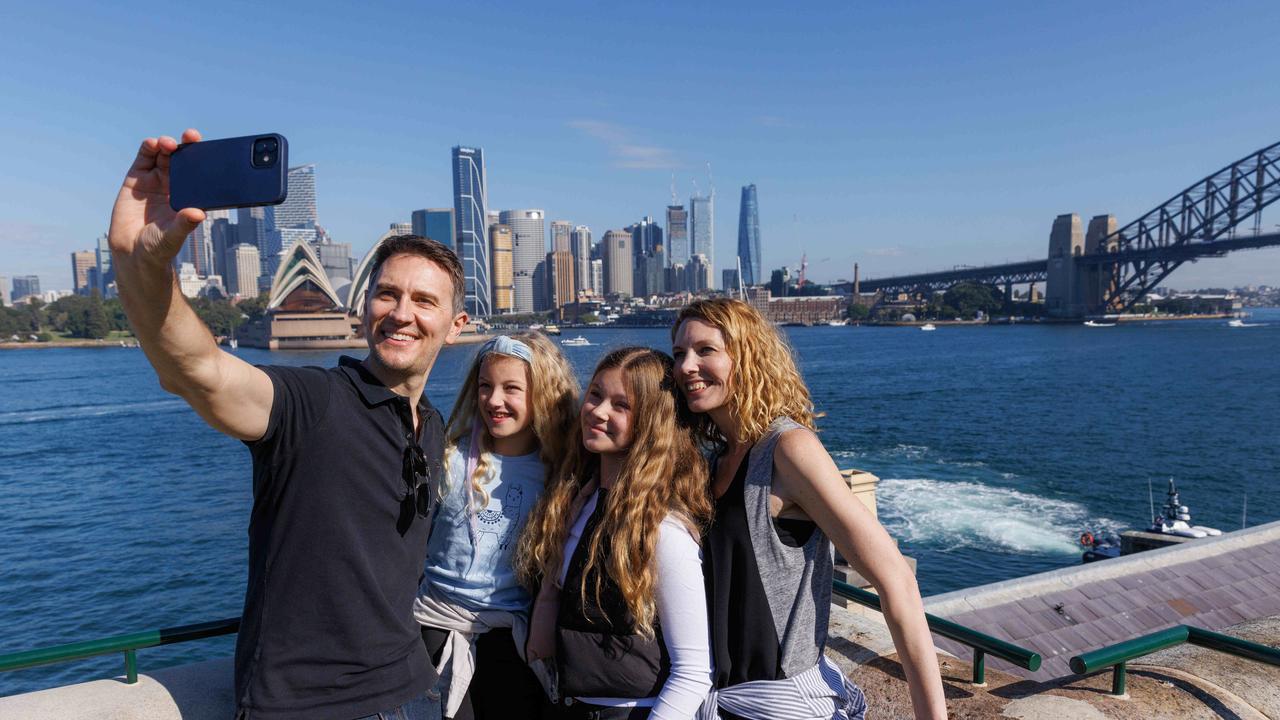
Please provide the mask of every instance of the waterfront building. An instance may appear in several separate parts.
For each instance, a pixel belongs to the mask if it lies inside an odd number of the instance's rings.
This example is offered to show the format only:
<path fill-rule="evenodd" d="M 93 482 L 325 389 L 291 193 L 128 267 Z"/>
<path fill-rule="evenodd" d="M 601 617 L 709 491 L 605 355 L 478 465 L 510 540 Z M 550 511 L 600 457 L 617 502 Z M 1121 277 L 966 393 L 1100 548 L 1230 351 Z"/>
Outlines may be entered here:
<path fill-rule="evenodd" d="M 273 349 L 307 349 L 352 347 L 357 345 L 354 329 L 357 324 L 345 311 L 343 300 L 330 282 L 315 250 L 310 243 L 298 242 L 291 245 L 282 258 L 279 267 L 271 280 L 266 312 L 261 318 L 240 328 L 236 335 L 243 346 Z"/>
<path fill-rule="evenodd" d="M 486 317 L 492 313 L 490 269 L 491 265 L 488 255 L 488 223 L 487 190 L 483 150 L 456 145 L 452 150 L 454 206 L 454 218 L 456 225 L 456 238 L 455 249 L 463 266 L 466 311 L 474 318 Z"/>
<path fill-rule="evenodd" d="M 308 164 L 288 169 L 287 199 L 274 209 L 274 222 L 276 228 L 315 228 L 318 224 L 315 179 L 315 164 Z"/>
<path fill-rule="evenodd" d="M 454 208 L 428 208 L 413 211 L 411 218 L 412 233 L 424 237 L 437 241 L 456 250 L 455 245 L 456 229 Z"/>
<path fill-rule="evenodd" d="M 628 297 L 633 296 L 633 254 L 631 246 L 632 234 L 625 230 L 608 230 L 602 240 L 604 294 Z"/>
<path fill-rule="evenodd" d="M 92 251 L 75 251 L 71 252 L 73 290 L 76 294 L 89 295 L 91 290 L 89 273 L 96 265 L 96 257 Z"/>
<path fill-rule="evenodd" d="M 317 226 L 317 240 L 314 247 L 320 260 L 321 265 L 327 276 L 336 288 L 351 281 L 351 249 L 349 243 L 336 243 L 321 229 Z"/>
<path fill-rule="evenodd" d="M 604 278 L 603 259 L 599 258 L 594 258 L 589 261 L 590 267 L 591 289 L 593 294 L 604 295 Z"/>
<path fill-rule="evenodd" d="M 714 267 L 714 244 L 715 240 L 714 223 L 714 189 L 708 195 L 704 196 L 695 193 L 690 199 L 689 218 L 691 248 L 692 254 L 702 254 L 710 267 Z"/>
<path fill-rule="evenodd" d="M 258 293 L 258 282 L 260 263 L 258 247 L 248 243 L 240 243 L 230 249 L 228 258 L 230 265 L 229 270 L 227 288 L 231 294 L 246 298 L 256 297 Z"/>
<path fill-rule="evenodd" d="M 13 289 L 11 293 L 11 300 L 16 303 L 21 299 L 31 296 L 39 296 L 41 292 L 39 277 L 34 275 L 24 275 L 13 277 Z"/>
<path fill-rule="evenodd" d="M 653 255 L 635 256 L 633 266 L 633 294 L 638 297 L 645 297 L 662 294 L 665 290 L 665 271 L 661 257 Z"/>
<path fill-rule="evenodd" d="M 598 292 L 599 288 L 593 283 L 591 269 L 592 236 L 589 226 L 579 225 L 573 228 L 570 238 L 570 250 L 573 257 L 575 270 L 574 274 L 575 294 L 592 291 Z"/>
<path fill-rule="evenodd" d="M 544 212 L 539 209 L 502 210 L 499 215 L 500 224 L 506 225 L 512 229 L 512 254 L 514 301 L 514 311 L 518 313 L 536 312 L 534 274 L 539 264 L 545 260 L 546 250 L 546 233 Z"/>
<path fill-rule="evenodd" d="M 572 255 L 568 250 L 554 250 L 546 256 L 546 265 L 548 272 L 548 281 L 550 304 L 550 309 L 557 309 L 576 301 L 574 282 L 574 263 Z"/>
<path fill-rule="evenodd" d="M 228 259 L 229 250 L 237 244 L 236 226 L 230 222 L 229 217 L 225 216 L 205 220 L 209 227 L 209 233 L 214 274 L 227 278 Z"/>
<path fill-rule="evenodd" d="M 687 265 L 692 254 L 688 230 L 688 222 L 689 214 L 683 205 L 673 204 L 666 208 L 666 248 L 668 265 Z"/>
<path fill-rule="evenodd" d="M 663 232 L 661 227 L 656 223 L 652 217 L 645 216 L 641 221 L 626 228 L 632 233 L 632 250 L 635 257 L 657 257 L 661 258 L 665 255 L 663 244 Z"/>
<path fill-rule="evenodd" d="M 112 268 L 112 261 L 107 233 L 98 237 L 95 253 L 96 257 L 96 268 L 94 285 L 99 291 L 103 298 L 115 297 L 114 272 Z"/>
<path fill-rule="evenodd" d="M 510 227 L 499 223 L 489 227 L 492 288 L 492 313 L 496 315 L 510 313 L 514 310 L 514 298 L 512 256 L 512 235 Z"/>
<path fill-rule="evenodd" d="M 558 220 L 550 222 L 551 246 L 551 251 L 554 252 L 562 250 L 571 252 L 571 242 L 572 224 L 566 221 Z"/>
<path fill-rule="evenodd" d="M 267 234 L 275 228 L 275 206 L 262 206 L 264 207 L 237 208 L 237 220 L 238 240 L 240 244 L 250 244 L 257 248 L 261 251 L 265 247 Z"/>
<path fill-rule="evenodd" d="M 695 294 L 713 289 L 712 278 L 713 269 L 708 257 L 701 253 L 694 253 L 690 261 L 688 272 L 687 290 Z"/>
<path fill-rule="evenodd" d="M 551 309 L 550 271 L 548 267 L 547 258 L 536 265 L 532 277 L 533 303 L 533 312 L 541 313 Z"/>
<path fill-rule="evenodd" d="M 732 294 L 737 292 L 739 288 L 739 281 L 738 270 L 735 268 L 722 269 L 722 287 L 725 292 Z"/>
<path fill-rule="evenodd" d="M 737 254 L 740 264 L 743 284 L 747 286 L 759 285 L 764 283 L 761 254 L 761 243 L 758 214 L 758 199 L 756 185 L 750 184 L 742 188 L 739 219 Z"/>

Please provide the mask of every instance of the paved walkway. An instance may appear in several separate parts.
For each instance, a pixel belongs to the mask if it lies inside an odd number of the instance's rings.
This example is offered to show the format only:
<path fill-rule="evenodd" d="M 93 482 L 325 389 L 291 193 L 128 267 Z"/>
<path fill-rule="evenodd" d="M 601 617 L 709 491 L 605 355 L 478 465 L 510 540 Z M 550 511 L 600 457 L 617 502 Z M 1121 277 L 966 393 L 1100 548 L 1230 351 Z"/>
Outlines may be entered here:
<path fill-rule="evenodd" d="M 1178 624 L 1188 624 L 1215 631 L 1241 622 L 1280 614 L 1280 521 L 1218 537 L 926 598 L 927 611 L 1042 653 L 1043 665 L 1035 674 L 991 658 L 988 665 L 1028 679 L 1043 681 L 1072 674 L 1067 663 L 1072 656 Z M 937 637 L 937 646 L 966 660 L 973 659 L 968 647 Z"/>

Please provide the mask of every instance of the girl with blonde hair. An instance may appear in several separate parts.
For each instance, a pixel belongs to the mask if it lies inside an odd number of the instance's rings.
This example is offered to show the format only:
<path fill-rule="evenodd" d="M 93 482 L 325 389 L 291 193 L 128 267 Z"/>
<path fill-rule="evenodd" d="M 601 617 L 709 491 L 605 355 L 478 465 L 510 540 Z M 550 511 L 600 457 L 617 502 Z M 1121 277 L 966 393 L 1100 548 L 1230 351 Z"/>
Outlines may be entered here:
<path fill-rule="evenodd" d="M 694 414 L 697 437 L 714 450 L 710 482 L 716 516 L 704 539 L 704 566 L 711 624 L 715 687 L 700 717 L 730 720 L 808 720 L 815 717 L 862 718 L 867 708 L 862 694 L 824 654 L 832 589 L 832 542 L 849 563 L 876 588 L 907 679 L 916 718 L 940 718 L 946 715 L 941 679 L 919 591 L 910 568 L 876 518 L 854 497 L 817 436 L 813 403 L 785 339 L 754 308 L 736 299 L 712 299 L 693 302 L 680 311 L 672 331 L 677 385 Z"/>
<path fill-rule="evenodd" d="M 553 343 L 537 332 L 494 337 L 481 345 L 464 381 L 446 428 L 445 473 L 435 493 L 438 503 L 428 544 L 425 572 L 413 611 L 441 678 L 445 718 L 538 718 L 546 702 L 538 679 L 522 657 L 532 596 L 519 582 L 513 563 L 519 536 L 549 479 L 556 477 L 576 424 L 578 385 L 571 367 Z"/>
<path fill-rule="evenodd" d="M 530 658 L 555 658 L 561 696 L 554 717 L 601 720 L 651 718 L 669 720 L 692 718 L 711 687 L 705 594 L 697 539 L 711 516 L 705 465 L 695 445 L 673 383 L 671 357 L 650 348 L 629 347 L 610 352 L 598 364 L 581 405 L 579 432 L 555 483 L 548 489 L 522 540 L 517 562 L 523 577 L 542 586 L 535 605 L 528 654 Z"/>

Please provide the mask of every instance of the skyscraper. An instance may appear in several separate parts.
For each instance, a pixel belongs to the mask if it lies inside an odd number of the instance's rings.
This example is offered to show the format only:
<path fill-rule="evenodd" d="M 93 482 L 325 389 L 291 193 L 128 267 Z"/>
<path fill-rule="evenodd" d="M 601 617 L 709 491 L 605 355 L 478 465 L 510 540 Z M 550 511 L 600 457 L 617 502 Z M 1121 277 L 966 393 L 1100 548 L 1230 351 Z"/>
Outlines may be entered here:
<path fill-rule="evenodd" d="M 13 277 L 13 289 L 11 293 L 11 300 L 15 302 L 22 298 L 29 296 L 39 296 L 41 292 L 39 277 L 34 275 L 26 275 Z"/>
<path fill-rule="evenodd" d="M 572 230 L 570 240 L 570 249 L 574 263 L 575 293 L 587 291 L 600 292 L 592 283 L 590 266 L 592 241 L 590 227 L 583 225 L 578 225 Z"/>
<path fill-rule="evenodd" d="M 566 221 L 558 220 L 550 223 L 551 243 L 551 251 L 571 251 L 571 240 L 572 224 Z"/>
<path fill-rule="evenodd" d="M 737 253 L 742 269 L 741 283 L 745 286 L 754 286 L 764 283 L 761 255 L 761 244 L 758 215 L 758 203 L 756 185 L 750 184 L 742 188 L 740 208 Z"/>
<path fill-rule="evenodd" d="M 105 233 L 98 238 L 95 252 L 96 258 L 96 271 L 95 275 L 96 285 L 101 294 L 104 298 L 114 296 L 114 272 L 112 268 L 112 260 L 109 245 L 108 237 Z"/>
<path fill-rule="evenodd" d="M 89 270 L 96 267 L 95 254 L 91 251 L 72 251 L 71 256 L 73 275 L 73 291 L 77 294 L 86 295 L 90 294 Z"/>
<path fill-rule="evenodd" d="M 691 256 L 691 251 L 688 230 L 688 222 L 689 214 L 683 205 L 673 204 L 667 207 L 666 214 L 666 248 L 668 265 L 687 265 Z"/>
<path fill-rule="evenodd" d="M 237 244 L 236 228 L 227 217 L 221 217 L 205 221 L 211 225 L 209 233 L 211 240 L 213 259 L 214 274 L 227 278 L 229 265 L 228 260 L 230 249 Z"/>
<path fill-rule="evenodd" d="M 574 265 L 572 254 L 567 250 L 555 250 L 545 256 L 548 270 L 548 282 L 550 293 L 550 309 L 557 309 L 576 300 L 574 292 Z"/>
<path fill-rule="evenodd" d="M 258 282 L 260 262 L 258 248 L 248 243 L 242 243 L 233 247 L 229 253 L 230 266 L 228 270 L 227 283 L 228 292 L 246 298 L 256 297 L 258 293 Z"/>
<path fill-rule="evenodd" d="M 492 311 L 494 315 L 513 312 L 514 304 L 513 273 L 512 266 L 512 233 L 509 227 L 500 223 L 489 226 L 492 288 Z"/>
<path fill-rule="evenodd" d="M 639 222 L 628 227 L 632 233 L 633 239 L 632 247 L 633 253 L 636 257 L 660 257 L 664 256 L 663 235 L 662 228 L 656 223 L 652 217 L 646 216 Z"/>
<path fill-rule="evenodd" d="M 624 230 L 608 230 L 602 240 L 601 254 L 603 259 L 604 291 L 605 295 L 616 295 L 628 297 L 633 296 L 633 253 L 631 248 L 632 234 Z"/>
<path fill-rule="evenodd" d="M 486 176 L 482 149 L 456 146 L 452 150 L 454 213 L 457 240 L 454 247 L 463 266 L 466 311 L 474 317 L 484 317 L 492 314 L 489 255 Z"/>
<path fill-rule="evenodd" d="M 288 169 L 288 190 L 285 202 L 275 207 L 275 228 L 314 228 L 318 221 L 317 212 L 315 178 L 315 164 L 309 164 Z"/>
<path fill-rule="evenodd" d="M 514 297 L 514 311 L 518 313 L 535 312 L 535 288 L 533 275 L 539 263 L 545 261 L 546 249 L 545 213 L 539 209 L 502 210 L 499 217 L 500 223 L 511 228 L 513 249 L 512 254 Z"/>
<path fill-rule="evenodd" d="M 239 243 L 252 245 L 260 250 L 266 246 L 266 234 L 275 228 L 275 206 L 262 206 L 264 207 L 237 208 L 237 223 Z"/>
<path fill-rule="evenodd" d="M 429 238 L 452 248 L 455 246 L 456 228 L 454 209 L 450 208 L 428 208 L 412 212 L 411 222 L 413 234 Z"/>
<path fill-rule="evenodd" d="M 708 265 L 714 268 L 714 190 L 704 196 L 695 193 L 690 199 L 689 217 L 692 254 L 703 254 Z M 708 289 L 714 289 L 713 283 Z"/>

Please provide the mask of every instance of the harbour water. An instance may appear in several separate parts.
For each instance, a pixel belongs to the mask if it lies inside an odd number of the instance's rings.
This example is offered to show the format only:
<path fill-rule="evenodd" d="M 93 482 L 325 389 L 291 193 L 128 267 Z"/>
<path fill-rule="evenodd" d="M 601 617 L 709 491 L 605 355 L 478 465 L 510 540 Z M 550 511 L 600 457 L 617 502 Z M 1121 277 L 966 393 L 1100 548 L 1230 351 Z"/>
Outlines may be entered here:
<path fill-rule="evenodd" d="M 1246 493 L 1249 525 L 1280 519 L 1280 493 L 1274 488 L 1280 453 L 1280 309 L 1263 309 L 1251 316 L 1260 327 L 1229 328 L 1224 320 L 1145 323 L 1103 329 L 1078 326 L 942 327 L 930 334 L 914 328 L 788 328 L 819 410 L 823 441 L 842 467 L 859 467 L 882 477 L 878 498 L 881 519 L 918 566 L 922 591 L 933 594 L 1078 563 L 1080 531 L 1139 526 L 1149 521 L 1147 487 L 1154 482 L 1157 506 L 1167 477 L 1176 479 L 1199 524 L 1238 529 Z M 164 393 L 139 349 L 111 348 L 0 352 L 0 652 L 238 615 L 245 581 L 246 531 L 250 501 L 249 456 L 240 444 L 211 431 L 182 401 Z M 0 674 L 0 695 L 121 673 L 120 656 Z M 606 350 L 624 344 L 670 345 L 665 330 L 583 330 L 593 346 L 564 348 L 582 376 Z M 428 387 L 432 401 L 447 411 L 475 346 L 463 346 L 443 351 Z M 141 651 L 142 669 L 230 654 L 230 637 Z M 253 363 L 333 365 L 338 352 L 271 353 L 244 348 L 235 352 Z"/>

